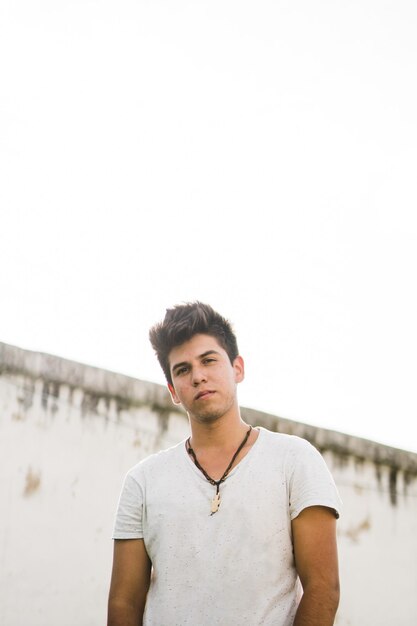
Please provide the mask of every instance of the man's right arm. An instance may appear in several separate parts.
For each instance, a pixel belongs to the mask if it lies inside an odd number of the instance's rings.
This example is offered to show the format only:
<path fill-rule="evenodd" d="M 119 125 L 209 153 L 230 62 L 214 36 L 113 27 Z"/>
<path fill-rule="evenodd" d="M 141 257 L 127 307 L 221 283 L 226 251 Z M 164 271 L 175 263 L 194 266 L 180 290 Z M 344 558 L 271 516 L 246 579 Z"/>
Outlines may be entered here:
<path fill-rule="evenodd" d="M 146 551 L 143 539 L 127 539 L 125 540 L 115 540 L 114 547 L 113 567 L 110 588 L 108 606 L 108 626 L 142 626 L 142 622 L 147 593 L 149 588 L 151 568 L 151 562 Z"/>

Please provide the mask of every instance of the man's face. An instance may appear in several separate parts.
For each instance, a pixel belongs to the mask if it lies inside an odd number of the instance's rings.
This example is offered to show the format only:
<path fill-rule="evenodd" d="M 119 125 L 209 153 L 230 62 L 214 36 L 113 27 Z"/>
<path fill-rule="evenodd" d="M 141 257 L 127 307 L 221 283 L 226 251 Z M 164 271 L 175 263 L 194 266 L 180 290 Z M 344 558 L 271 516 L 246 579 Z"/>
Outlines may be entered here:
<path fill-rule="evenodd" d="M 203 334 L 197 334 L 183 344 L 172 349 L 169 355 L 169 365 L 173 383 L 169 388 L 174 403 L 183 405 L 190 417 L 201 423 L 208 423 L 213 422 L 237 407 L 236 385 L 244 379 L 244 367 L 242 358 L 238 356 L 232 365 L 226 352 L 214 337 Z"/>

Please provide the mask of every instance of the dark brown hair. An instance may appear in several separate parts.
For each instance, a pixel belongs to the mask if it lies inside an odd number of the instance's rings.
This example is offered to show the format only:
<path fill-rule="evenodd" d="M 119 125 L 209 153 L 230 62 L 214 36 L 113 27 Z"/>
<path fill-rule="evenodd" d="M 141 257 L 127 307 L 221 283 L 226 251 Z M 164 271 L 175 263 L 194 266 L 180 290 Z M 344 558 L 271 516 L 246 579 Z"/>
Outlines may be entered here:
<path fill-rule="evenodd" d="M 172 349 L 191 339 L 195 334 L 206 334 L 215 338 L 227 353 L 232 364 L 239 353 L 235 334 L 229 321 L 219 314 L 209 305 L 197 301 L 175 306 L 167 310 L 163 321 L 155 325 L 150 329 L 149 336 L 150 341 L 165 375 L 167 382 L 172 384 L 169 362 L 169 354 Z"/>

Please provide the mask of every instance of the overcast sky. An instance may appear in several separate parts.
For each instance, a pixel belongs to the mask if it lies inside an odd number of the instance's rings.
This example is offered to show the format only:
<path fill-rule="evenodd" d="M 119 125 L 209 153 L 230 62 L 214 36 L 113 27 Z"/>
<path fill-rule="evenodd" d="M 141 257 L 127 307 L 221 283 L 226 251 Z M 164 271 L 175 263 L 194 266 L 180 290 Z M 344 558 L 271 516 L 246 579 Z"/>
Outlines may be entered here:
<path fill-rule="evenodd" d="M 417 303 L 416 288 L 417 4 L 413 1 L 221 1 L 0 0 L 0 341 L 55 354 L 163 384 L 164 380 L 147 339 L 149 326 L 163 317 L 166 306 L 197 299 L 210 303 L 234 323 L 246 368 L 246 379 L 240 388 L 241 404 L 286 417 L 417 451 Z"/>

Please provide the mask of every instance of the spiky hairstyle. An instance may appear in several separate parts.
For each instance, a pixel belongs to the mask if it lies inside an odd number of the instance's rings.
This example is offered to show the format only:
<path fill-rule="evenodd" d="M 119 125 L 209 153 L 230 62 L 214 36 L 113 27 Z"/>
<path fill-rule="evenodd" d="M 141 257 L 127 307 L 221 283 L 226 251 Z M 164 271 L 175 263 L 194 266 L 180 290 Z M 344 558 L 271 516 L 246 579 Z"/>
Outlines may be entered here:
<path fill-rule="evenodd" d="M 191 339 L 195 334 L 206 334 L 216 338 L 220 345 L 227 353 L 232 364 L 239 353 L 236 337 L 229 321 L 219 314 L 209 305 L 197 301 L 175 306 L 167 310 L 163 321 L 153 326 L 149 332 L 149 338 L 168 383 L 173 384 L 169 364 L 169 355 L 172 349 Z"/>

